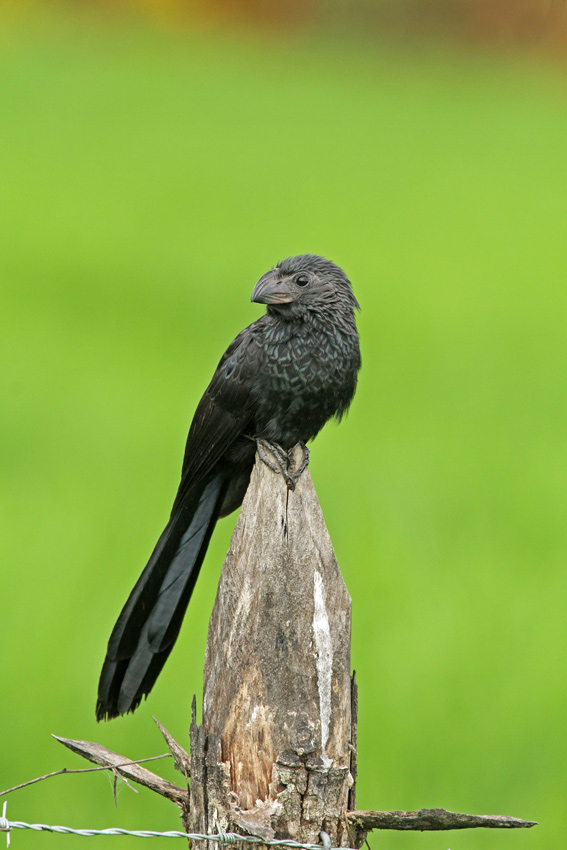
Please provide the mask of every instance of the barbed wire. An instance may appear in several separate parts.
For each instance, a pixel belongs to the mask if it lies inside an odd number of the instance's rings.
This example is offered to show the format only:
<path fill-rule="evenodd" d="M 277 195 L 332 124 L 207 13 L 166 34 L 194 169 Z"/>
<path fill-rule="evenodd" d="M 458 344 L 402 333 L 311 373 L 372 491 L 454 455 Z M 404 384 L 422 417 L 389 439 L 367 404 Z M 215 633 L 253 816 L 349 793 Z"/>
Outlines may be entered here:
<path fill-rule="evenodd" d="M 65 834 L 70 834 L 88 837 L 98 835 L 106 836 L 115 835 L 125 835 L 133 837 L 166 837 L 191 839 L 197 841 L 211 841 L 221 844 L 235 844 L 241 842 L 251 844 L 293 848 L 297 850 L 332 850 L 330 837 L 324 832 L 320 833 L 322 844 L 310 844 L 298 842 L 290 839 L 284 840 L 261 838 L 256 836 L 225 832 L 217 825 L 218 832 L 214 834 L 194 833 L 187 833 L 183 831 L 171 831 L 161 832 L 150 830 L 130 830 L 119 828 L 108 828 L 100 830 L 92 829 L 76 829 L 60 825 L 32 824 L 20 821 L 9 821 L 6 816 L 6 809 L 7 801 L 5 801 L 0 819 L 0 832 L 7 832 L 7 847 L 10 847 L 10 832 L 14 829 L 30 829 L 36 831 Z M 340 848 L 340 850 L 348 850 L 348 848 Z"/>

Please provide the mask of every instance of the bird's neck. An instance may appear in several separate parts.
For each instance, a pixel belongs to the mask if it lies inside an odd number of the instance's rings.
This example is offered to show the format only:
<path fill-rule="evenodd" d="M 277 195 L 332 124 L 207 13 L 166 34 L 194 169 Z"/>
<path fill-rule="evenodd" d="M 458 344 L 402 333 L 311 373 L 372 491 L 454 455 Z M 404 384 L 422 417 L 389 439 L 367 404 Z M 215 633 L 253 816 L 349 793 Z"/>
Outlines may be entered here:
<path fill-rule="evenodd" d="M 291 336 L 298 331 L 304 331 L 310 328 L 319 333 L 335 335 L 337 332 L 349 335 L 357 335 L 354 309 L 334 309 L 333 305 L 328 304 L 323 308 L 308 308 L 302 305 L 284 305 L 270 305 L 267 309 L 268 318 L 282 329 L 285 327 Z"/>

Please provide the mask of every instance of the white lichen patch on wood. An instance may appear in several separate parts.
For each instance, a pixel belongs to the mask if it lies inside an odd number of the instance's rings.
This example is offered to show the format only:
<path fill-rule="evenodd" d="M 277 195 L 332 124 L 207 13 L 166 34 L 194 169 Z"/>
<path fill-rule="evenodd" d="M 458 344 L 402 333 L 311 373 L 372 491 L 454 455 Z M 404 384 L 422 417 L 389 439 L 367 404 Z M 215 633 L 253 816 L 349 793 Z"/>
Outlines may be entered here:
<path fill-rule="evenodd" d="M 254 723 L 258 715 L 259 710 L 259 706 L 256 704 L 253 709 L 250 720 L 247 724 L 247 727 Z"/>
<path fill-rule="evenodd" d="M 315 569 L 314 576 L 314 601 L 313 630 L 317 655 L 316 663 L 319 697 L 321 733 L 321 750 L 324 755 L 328 739 L 331 710 L 331 689 L 333 650 L 328 616 L 325 601 L 325 591 L 322 577 L 319 571 Z"/>

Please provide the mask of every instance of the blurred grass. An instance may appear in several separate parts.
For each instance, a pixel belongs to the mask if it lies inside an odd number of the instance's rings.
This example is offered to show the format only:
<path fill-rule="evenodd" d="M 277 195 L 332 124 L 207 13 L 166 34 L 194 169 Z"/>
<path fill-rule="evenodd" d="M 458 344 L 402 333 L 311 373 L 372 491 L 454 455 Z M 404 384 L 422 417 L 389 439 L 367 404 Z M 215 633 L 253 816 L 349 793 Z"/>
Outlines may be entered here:
<path fill-rule="evenodd" d="M 223 521 L 217 530 L 178 645 L 148 703 L 134 716 L 98 728 L 93 718 L 97 678 L 110 628 L 169 513 L 191 414 L 225 345 L 260 312 L 248 299 L 256 278 L 280 257 L 304 251 L 323 253 L 347 268 L 363 308 L 360 318 L 364 361 L 358 396 L 346 424 L 327 428 L 313 447 L 312 472 L 353 602 L 353 661 L 361 683 L 359 807 L 388 809 L 442 806 L 462 811 L 506 813 L 540 820 L 537 832 L 375 836 L 370 843 L 387 848 L 563 847 L 567 741 L 565 725 L 567 430 L 565 319 L 567 310 L 565 232 L 567 121 L 565 79 L 548 69 L 492 55 L 421 46 L 413 50 L 270 34 L 159 32 L 132 20 L 47 12 L 26 17 L 5 17 L 0 51 L 2 138 L 0 257 L 3 354 L 2 471 L 2 716 L 0 784 L 2 788 L 60 767 L 83 767 L 49 740 L 50 733 L 99 741 L 134 758 L 163 752 L 150 712 L 186 744 L 190 697 L 200 691 L 207 622 L 234 518 Z M 105 776 L 59 777 L 10 797 L 10 818 L 91 827 L 176 828 L 175 811 L 159 799 L 122 790 L 116 812 Z M 17 833 L 18 847 L 82 847 L 82 839 Z M 135 847 L 135 839 L 108 839 L 96 845 Z"/>

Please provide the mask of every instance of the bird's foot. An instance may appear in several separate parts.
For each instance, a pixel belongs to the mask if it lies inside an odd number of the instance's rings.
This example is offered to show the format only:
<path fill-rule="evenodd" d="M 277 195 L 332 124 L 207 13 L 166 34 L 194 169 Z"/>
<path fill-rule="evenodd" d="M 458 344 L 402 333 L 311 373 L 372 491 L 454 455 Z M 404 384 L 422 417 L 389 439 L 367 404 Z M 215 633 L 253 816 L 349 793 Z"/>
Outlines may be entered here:
<path fill-rule="evenodd" d="M 290 474 L 288 470 L 289 462 L 289 455 L 279 444 L 270 442 L 258 437 L 256 441 L 259 458 L 276 474 L 282 474 L 287 483 L 288 489 L 295 489 L 295 482 Z"/>
<path fill-rule="evenodd" d="M 282 474 L 289 490 L 294 490 L 297 483 L 301 475 L 307 466 L 309 461 L 309 449 L 302 443 L 297 443 L 288 453 L 278 444 L 270 442 L 258 437 L 256 441 L 259 458 L 276 474 Z M 302 455 L 300 459 L 296 460 L 295 456 L 297 447 L 301 449 Z M 276 460 L 271 460 L 270 455 Z"/>

